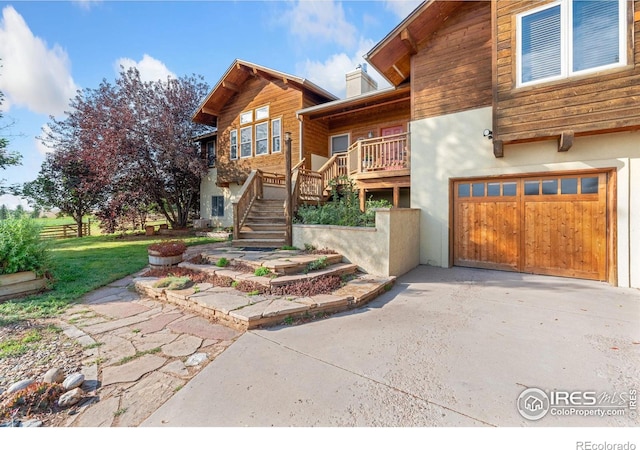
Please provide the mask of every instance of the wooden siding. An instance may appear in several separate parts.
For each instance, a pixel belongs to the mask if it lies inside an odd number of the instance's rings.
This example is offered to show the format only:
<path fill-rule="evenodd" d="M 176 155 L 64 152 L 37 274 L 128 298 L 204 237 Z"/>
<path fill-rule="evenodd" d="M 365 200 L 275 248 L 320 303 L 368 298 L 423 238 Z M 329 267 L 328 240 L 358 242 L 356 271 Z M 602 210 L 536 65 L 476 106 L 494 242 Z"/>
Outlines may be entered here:
<path fill-rule="evenodd" d="M 411 79 L 412 99 L 412 119 L 416 120 L 492 105 L 491 40 L 491 2 L 482 1 L 466 3 L 455 11 L 432 36 L 419 44 L 417 53 L 412 59 Z"/>
<path fill-rule="evenodd" d="M 284 133 L 290 131 L 292 138 L 292 164 L 296 164 L 299 160 L 299 127 L 295 112 L 302 107 L 302 93 L 296 89 L 279 80 L 269 81 L 260 77 L 252 77 L 241 87 L 241 91 L 229 100 L 218 117 L 218 136 L 217 155 L 218 183 L 243 183 L 251 170 L 259 168 L 268 172 L 284 173 Z M 255 127 L 253 131 L 253 156 L 249 158 L 240 158 L 240 131 L 239 117 L 241 112 L 255 109 L 265 105 L 269 106 L 269 155 L 255 156 Z M 281 152 L 273 154 L 271 146 L 271 119 L 282 118 Z M 238 130 L 238 160 L 230 160 L 230 146 L 229 142 L 230 132 L 234 129 Z M 254 127 L 260 121 L 250 123 Z"/>
<path fill-rule="evenodd" d="M 628 66 L 520 88 L 516 87 L 516 15 L 549 2 L 545 1 L 527 1 L 497 0 L 495 24 L 495 70 L 494 139 L 510 142 L 523 142 L 541 139 L 558 138 L 563 131 L 572 131 L 577 135 L 584 135 L 627 130 L 640 128 L 640 109 L 637 105 L 640 97 L 640 20 L 633 21 L 633 10 L 640 11 L 640 1 L 628 2 L 629 34 L 627 41 L 631 42 L 631 36 L 635 36 L 635 43 L 630 44 L 627 58 Z"/>
<path fill-rule="evenodd" d="M 614 250 L 607 247 L 608 238 L 607 231 L 612 232 L 613 224 L 607 225 L 612 207 L 607 205 L 608 199 L 607 173 L 575 173 L 544 174 L 522 178 L 498 177 L 482 180 L 463 180 L 453 183 L 453 225 L 454 229 L 453 252 L 455 265 L 599 280 L 610 279 L 611 273 L 607 271 L 607 266 L 613 264 L 608 256 Z M 537 183 L 539 190 L 544 180 L 555 183 L 555 192 L 524 193 L 525 182 Z M 581 180 L 586 179 L 597 179 L 597 191 L 582 192 Z M 564 193 L 562 180 L 575 182 L 574 189 Z M 499 190 L 490 196 L 487 191 L 489 183 Z M 511 184 L 515 190 L 507 194 L 505 184 Z M 473 189 L 474 184 L 480 188 L 477 194 Z M 462 185 L 465 195 L 461 195 L 459 189 Z"/>

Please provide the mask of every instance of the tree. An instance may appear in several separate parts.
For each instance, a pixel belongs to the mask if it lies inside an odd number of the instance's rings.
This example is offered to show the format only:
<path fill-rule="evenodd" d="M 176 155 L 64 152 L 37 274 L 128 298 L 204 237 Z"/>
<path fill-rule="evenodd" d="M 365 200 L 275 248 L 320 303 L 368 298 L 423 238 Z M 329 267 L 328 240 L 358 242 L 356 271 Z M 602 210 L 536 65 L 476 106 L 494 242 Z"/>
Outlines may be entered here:
<path fill-rule="evenodd" d="M 20 204 L 18 204 L 13 212 L 13 214 L 14 218 L 18 219 L 22 218 L 25 214 L 25 211 L 22 205 Z"/>
<path fill-rule="evenodd" d="M 2 204 L 0 207 L 0 220 L 4 220 L 8 218 L 9 214 L 8 208 L 7 208 L 5 204 Z"/>
<path fill-rule="evenodd" d="M 94 207 L 104 230 L 114 232 L 126 223 L 143 224 L 150 208 L 154 207 L 166 217 L 173 228 L 186 226 L 190 211 L 198 206 L 200 178 L 207 173 L 206 163 L 199 155 L 199 147 L 191 138 L 209 129 L 191 122 L 191 115 L 209 89 L 202 79 L 194 76 L 153 82 L 143 82 L 137 69 L 122 71 L 114 86 L 105 80 L 97 88 L 80 91 L 72 101 L 70 110 L 62 121 L 51 118 L 42 140 L 44 145 L 52 149 L 55 156 L 47 159 L 36 182 L 25 185 L 25 194 L 37 200 L 40 207 L 57 207 L 76 218 L 79 209 Z"/>
<path fill-rule="evenodd" d="M 10 166 L 19 165 L 21 162 L 22 155 L 18 153 L 14 152 L 10 152 L 8 149 L 9 142 L 7 138 L 0 135 L 0 169 L 4 170 Z M 5 179 L 0 179 L 0 195 L 7 193 L 7 188 L 4 184 Z M 0 90 L 0 107 L 3 102 L 4 95 Z M 0 125 L 0 131 L 9 127 L 9 125 Z M 1 107 L 0 110 L 0 119 L 4 118 L 3 117 Z"/>
<path fill-rule="evenodd" d="M 117 162 L 118 166 L 111 184 L 112 190 L 109 203 L 100 208 L 99 217 L 109 215 L 123 218 L 133 213 L 139 215 L 153 205 L 162 213 L 173 227 L 186 227 L 190 211 L 198 206 L 200 180 L 207 172 L 206 162 L 199 156 L 199 147 L 191 138 L 209 129 L 191 121 L 191 115 L 210 88 L 201 79 L 195 76 L 152 82 L 143 82 L 138 71 L 133 68 L 121 73 L 117 82 L 116 95 L 117 101 L 110 103 L 117 111 L 110 110 L 110 117 L 101 117 L 100 124 L 108 130 L 117 125 L 121 133 L 105 133 L 105 138 L 100 142 L 101 152 L 110 154 L 110 163 Z M 135 193 L 136 195 L 121 195 L 124 193 Z"/>
<path fill-rule="evenodd" d="M 47 154 L 37 178 L 33 181 L 25 183 L 22 188 L 22 196 L 26 197 L 32 206 L 46 209 L 57 208 L 63 213 L 71 216 L 77 224 L 77 236 L 82 238 L 82 221 L 84 216 L 92 212 L 94 208 L 104 201 L 105 195 L 104 190 L 95 182 L 96 174 L 88 164 L 82 159 L 81 152 L 76 149 L 66 149 Z"/>

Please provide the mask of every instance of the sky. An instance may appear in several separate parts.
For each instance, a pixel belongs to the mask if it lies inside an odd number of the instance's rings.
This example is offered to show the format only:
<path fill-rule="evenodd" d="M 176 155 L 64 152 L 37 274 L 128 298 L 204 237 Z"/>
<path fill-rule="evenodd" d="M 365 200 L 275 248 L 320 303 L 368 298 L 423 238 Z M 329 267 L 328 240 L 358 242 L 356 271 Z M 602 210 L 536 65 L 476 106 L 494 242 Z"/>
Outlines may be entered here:
<path fill-rule="evenodd" d="M 201 75 L 212 88 L 235 59 L 241 59 L 310 80 L 341 98 L 345 89 L 345 74 L 364 62 L 363 55 L 390 32 L 419 4 L 420 0 L 368 0 L 206 1 L 83 1 L 28 1 L 0 2 L 0 91 L 5 95 L 1 107 L 0 134 L 9 139 L 9 150 L 23 154 L 22 164 L 0 172 L 0 179 L 5 179 L 7 184 L 18 184 L 35 179 L 47 150 L 38 139 L 51 116 L 63 119 L 69 101 L 79 89 L 96 88 L 103 79 L 114 81 L 122 67 L 136 66 L 146 80 L 165 79 L 169 76 Z M 0 197 L 0 203 L 12 209 L 20 202 L 26 207 L 26 201 L 6 194 Z M 370 67 L 369 72 L 382 88 L 389 85 Z"/>

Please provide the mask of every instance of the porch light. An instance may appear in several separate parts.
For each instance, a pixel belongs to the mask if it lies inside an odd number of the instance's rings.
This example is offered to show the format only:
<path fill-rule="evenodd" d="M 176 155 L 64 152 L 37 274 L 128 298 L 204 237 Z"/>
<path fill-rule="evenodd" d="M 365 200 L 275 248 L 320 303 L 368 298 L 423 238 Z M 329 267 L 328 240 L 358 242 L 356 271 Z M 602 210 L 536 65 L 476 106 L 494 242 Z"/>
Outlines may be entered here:
<path fill-rule="evenodd" d="M 285 132 L 285 141 L 287 141 L 291 140 L 291 132 Z"/>
<path fill-rule="evenodd" d="M 483 132 L 483 136 L 487 138 L 487 139 L 491 139 L 493 138 L 493 134 L 492 130 L 486 129 Z"/>
<path fill-rule="evenodd" d="M 370 139 L 374 137 L 374 135 L 373 131 L 369 131 L 368 134 L 368 138 Z"/>

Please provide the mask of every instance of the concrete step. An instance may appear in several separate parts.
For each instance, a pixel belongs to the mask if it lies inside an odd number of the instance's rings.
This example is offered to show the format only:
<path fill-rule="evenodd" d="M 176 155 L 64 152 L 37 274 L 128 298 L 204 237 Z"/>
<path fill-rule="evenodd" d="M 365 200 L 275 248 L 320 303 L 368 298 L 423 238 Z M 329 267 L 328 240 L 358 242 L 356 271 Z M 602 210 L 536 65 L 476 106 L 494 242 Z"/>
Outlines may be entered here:
<path fill-rule="evenodd" d="M 284 240 L 285 236 L 285 232 L 280 230 L 268 230 L 266 229 L 258 231 L 251 231 L 253 230 L 246 231 L 243 229 L 239 234 L 239 239 L 280 239 Z"/>
<path fill-rule="evenodd" d="M 285 239 L 241 239 L 235 240 L 235 238 L 232 242 L 233 247 L 249 248 L 247 247 L 264 248 L 279 248 L 285 245 Z"/>

